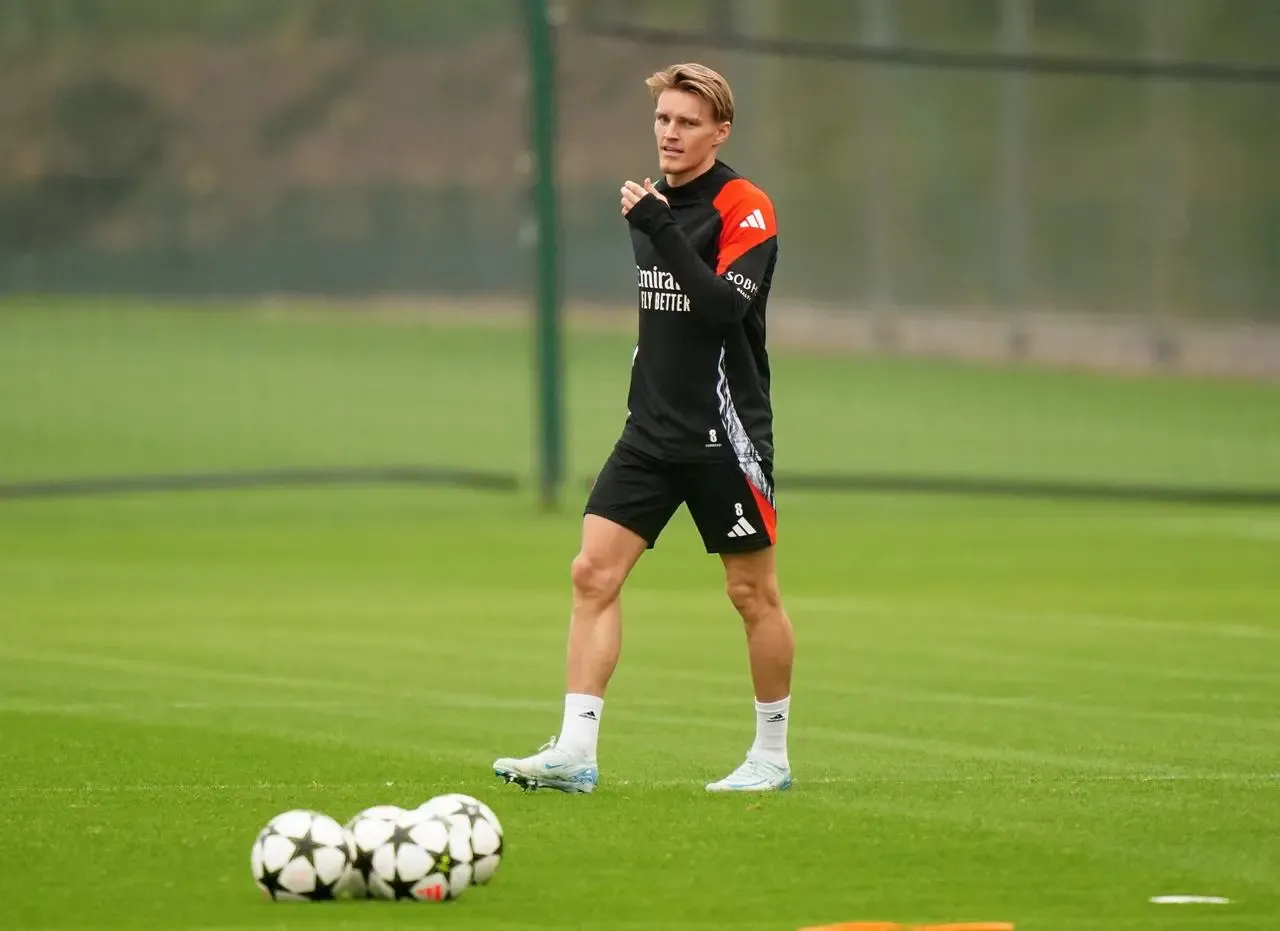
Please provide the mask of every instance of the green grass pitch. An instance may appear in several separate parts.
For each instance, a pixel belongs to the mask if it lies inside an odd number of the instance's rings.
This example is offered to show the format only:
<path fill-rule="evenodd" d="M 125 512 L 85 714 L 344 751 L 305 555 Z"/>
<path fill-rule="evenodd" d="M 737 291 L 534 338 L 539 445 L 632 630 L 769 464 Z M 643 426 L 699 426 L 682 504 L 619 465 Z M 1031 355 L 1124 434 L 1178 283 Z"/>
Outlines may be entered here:
<path fill-rule="evenodd" d="M 841 921 L 1012 921 L 1020 931 L 1254 930 L 1280 922 L 1280 512 L 1256 509 L 917 496 L 799 494 L 780 488 L 780 575 L 799 641 L 791 743 L 796 789 L 773 798 L 709 797 L 701 787 L 739 762 L 754 727 L 743 641 L 713 558 L 703 555 L 685 512 L 640 565 L 624 600 L 624 656 L 603 714 L 601 790 L 589 798 L 522 792 L 491 777 L 493 757 L 534 750 L 559 727 L 568 564 L 577 546 L 579 491 L 571 488 L 563 514 L 539 514 L 525 496 L 427 488 L 259 490 L 0 502 L 0 927 L 22 929 L 566 928 L 778 931 Z M 495 329 L 136 313 L 0 311 L 0 480 L 129 470 L 459 461 L 524 469 L 530 455 L 527 338 Z M 795 467 L 987 468 L 1006 441 L 1013 473 L 1274 480 L 1273 389 L 780 356 L 778 394 L 806 429 L 845 405 L 855 427 L 829 444 L 795 435 Z M 282 906 L 261 901 L 249 875 L 249 848 L 260 825 L 286 807 L 316 807 L 342 820 L 371 803 L 412 804 L 455 789 L 485 798 L 505 822 L 509 852 L 493 884 L 440 907 L 355 902 Z M 627 357 L 625 337 L 576 335 L 569 343 L 572 467 L 586 474 L 615 432 Z M 1054 427 L 1002 418 L 1030 398 L 1077 414 Z M 1228 906 L 1153 906 L 1149 897 L 1177 892 L 1229 896 Z M 926 456 L 927 416 L 950 403 L 957 413 Z M 444 406 L 438 393 L 447 381 L 466 387 L 465 400 Z M 1206 425 L 1208 445 L 1176 429 L 1193 421 Z"/>

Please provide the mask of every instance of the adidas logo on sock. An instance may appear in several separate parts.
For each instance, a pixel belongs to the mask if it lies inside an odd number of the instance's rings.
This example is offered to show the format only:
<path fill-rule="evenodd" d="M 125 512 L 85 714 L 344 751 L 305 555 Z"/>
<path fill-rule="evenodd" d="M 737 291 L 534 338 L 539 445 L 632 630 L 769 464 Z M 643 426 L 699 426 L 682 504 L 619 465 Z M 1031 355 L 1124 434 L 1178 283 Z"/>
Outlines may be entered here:
<path fill-rule="evenodd" d="M 785 721 L 786 717 L 784 713 L 779 712 L 766 719 L 766 723 L 777 723 Z"/>
<path fill-rule="evenodd" d="M 580 713 L 578 717 L 592 720 L 598 720 L 597 714 L 592 710 L 587 710 L 587 711 Z"/>

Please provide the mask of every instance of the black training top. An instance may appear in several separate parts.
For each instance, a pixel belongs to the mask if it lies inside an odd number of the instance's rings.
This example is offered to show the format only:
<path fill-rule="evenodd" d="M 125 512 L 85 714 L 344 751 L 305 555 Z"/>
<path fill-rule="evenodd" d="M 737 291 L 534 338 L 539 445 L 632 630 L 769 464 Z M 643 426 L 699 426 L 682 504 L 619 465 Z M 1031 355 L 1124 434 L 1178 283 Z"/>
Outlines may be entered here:
<path fill-rule="evenodd" d="M 766 350 L 766 306 L 777 255 L 775 216 L 770 199 L 757 187 L 717 159 L 712 168 L 686 184 L 670 188 L 664 179 L 654 186 L 671 202 L 669 208 L 655 197 L 645 196 L 628 213 L 639 288 L 639 326 L 628 397 L 628 416 L 620 442 L 667 461 L 722 460 L 734 455 L 740 461 L 774 462 L 769 360 Z"/>

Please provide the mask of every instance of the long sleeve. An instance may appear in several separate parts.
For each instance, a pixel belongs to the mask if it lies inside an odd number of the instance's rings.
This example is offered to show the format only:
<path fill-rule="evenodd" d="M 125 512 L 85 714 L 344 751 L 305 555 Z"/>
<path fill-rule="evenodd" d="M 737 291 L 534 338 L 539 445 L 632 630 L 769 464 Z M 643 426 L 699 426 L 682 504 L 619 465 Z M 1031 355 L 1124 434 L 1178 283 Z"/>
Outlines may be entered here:
<path fill-rule="evenodd" d="M 643 198 L 626 214 L 628 222 L 648 235 L 669 271 L 689 298 L 693 314 L 717 323 L 732 323 L 742 321 L 777 251 L 776 230 L 772 205 L 762 191 L 745 181 L 735 181 L 725 186 L 715 203 L 723 224 L 719 242 L 717 267 L 713 270 L 699 256 L 677 224 L 670 208 L 652 194 Z"/>

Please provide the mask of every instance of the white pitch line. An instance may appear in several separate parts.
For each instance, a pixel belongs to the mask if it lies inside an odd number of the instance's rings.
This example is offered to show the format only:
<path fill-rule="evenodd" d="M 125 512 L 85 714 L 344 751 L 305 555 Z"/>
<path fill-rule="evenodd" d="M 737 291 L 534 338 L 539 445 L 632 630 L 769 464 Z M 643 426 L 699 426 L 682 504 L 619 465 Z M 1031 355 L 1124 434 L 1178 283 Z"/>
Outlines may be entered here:
<path fill-rule="evenodd" d="M 375 793 L 392 794 L 395 787 L 382 781 L 358 782 L 132 783 L 123 784 L 91 783 L 75 786 L 60 786 L 9 784 L 0 789 L 0 795 L 11 795 L 214 792 L 293 791 L 336 791 L 371 790 Z M 1017 784 L 1025 786 L 1031 781 L 1020 775 L 955 775 L 902 777 L 841 775 L 808 777 L 799 774 L 794 791 L 799 796 L 805 786 L 831 786 L 940 785 Z M 1207 774 L 1169 775 L 1165 774 L 1143 775 L 1093 774 L 1070 777 L 1070 783 L 1136 783 L 1159 782 L 1267 783 L 1280 781 L 1280 774 L 1217 773 Z M 614 788 L 654 789 L 701 788 L 716 776 L 709 772 L 705 778 L 695 777 L 676 779 L 613 779 L 602 782 L 602 791 Z M 478 780 L 487 777 L 486 763 L 478 769 Z M 1034 780 L 1037 785 L 1054 785 L 1054 780 Z"/>

